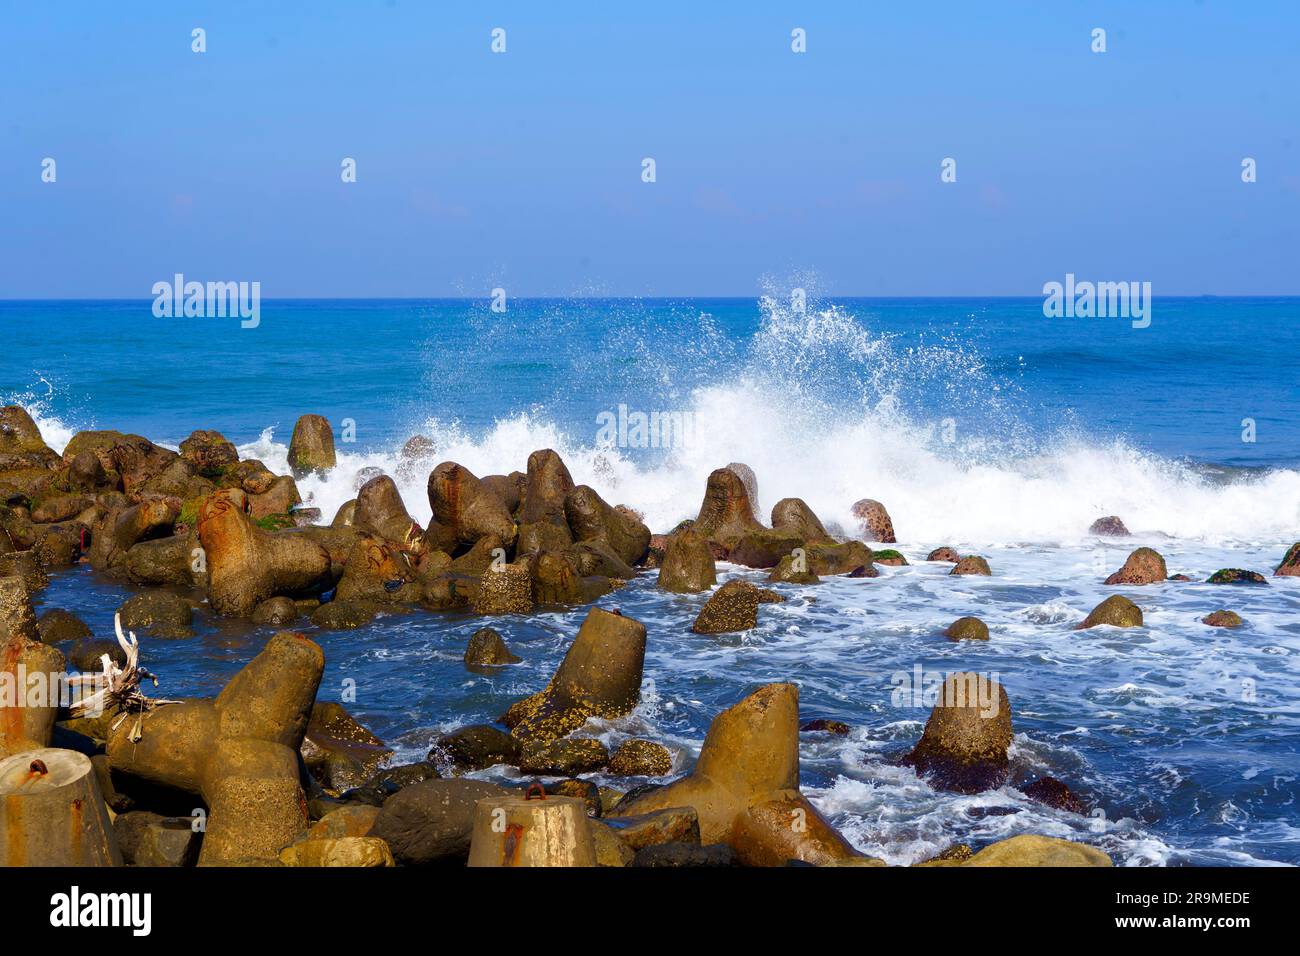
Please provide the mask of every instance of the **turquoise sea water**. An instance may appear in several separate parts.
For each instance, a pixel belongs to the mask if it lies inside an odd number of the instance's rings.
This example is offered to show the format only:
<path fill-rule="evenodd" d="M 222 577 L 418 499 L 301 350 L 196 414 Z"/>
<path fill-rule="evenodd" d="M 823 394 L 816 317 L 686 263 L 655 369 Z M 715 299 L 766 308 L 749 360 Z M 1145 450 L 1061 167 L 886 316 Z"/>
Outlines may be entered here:
<path fill-rule="evenodd" d="M 216 428 L 279 472 L 294 419 L 305 411 L 327 415 L 339 434 L 340 468 L 300 488 L 328 516 L 353 494 L 362 467 L 397 469 L 396 449 L 417 432 L 478 474 L 522 469 L 533 448 L 556 447 L 578 480 L 642 511 L 656 532 L 696 513 L 709 470 L 739 460 L 756 469 L 762 506 L 802 496 L 826 522 L 853 530 L 849 506 L 863 496 L 885 501 L 912 566 L 788 591 L 787 604 L 764 608 L 759 629 L 723 642 L 688 631 L 704 598 L 660 595 L 650 574 L 602 601 L 644 621 L 651 631 L 642 704 L 630 718 L 592 728 L 610 741 L 649 734 L 679 749 L 678 769 L 688 768 L 712 716 L 758 684 L 786 678 L 800 683 L 804 716 L 837 717 L 854 727 L 848 739 L 805 737 L 803 785 L 862 849 L 902 863 L 950 845 L 1033 830 L 1092 841 L 1127 864 L 1300 862 L 1300 578 L 1253 589 L 1167 584 L 1125 590 L 1146 612 L 1144 629 L 1073 632 L 1072 625 L 1109 592 L 1100 582 L 1139 543 L 1159 548 L 1171 567 L 1200 580 L 1226 565 L 1269 572 L 1300 533 L 1300 299 L 1156 299 L 1150 328 L 1136 329 L 1125 319 L 1045 319 L 1039 299 L 812 300 L 796 311 L 783 291 L 766 299 L 512 301 L 498 314 L 485 301 L 264 301 L 258 328 L 241 330 L 237 319 L 155 319 L 147 302 L 0 302 L 7 349 L 0 356 L 0 398 L 27 405 L 56 449 L 78 428 L 119 428 L 174 446 L 195 428 Z M 329 662 L 322 697 L 356 679 L 356 713 L 412 760 L 439 730 L 495 719 L 510 701 L 544 684 L 585 612 L 506 618 L 497 625 L 525 662 L 494 677 L 467 674 L 459 658 L 476 619 L 420 612 L 384 617 L 357 631 L 319 635 Z M 1010 788 L 968 798 L 936 793 L 893 760 L 917 739 L 927 711 L 891 702 L 891 679 L 916 667 L 999 673 L 1014 706 L 1016 780 L 1051 773 L 1079 791 L 1098 815 L 1082 818 L 1033 804 Z M 266 632 L 204 617 L 193 640 L 146 643 L 146 659 L 171 695 L 214 692 L 266 640 Z M 82 568 L 57 575 L 42 601 L 77 611 L 105 635 L 127 590 Z M 956 580 L 919 560 L 940 544 L 987 555 L 994 577 Z M 668 445 L 601 430 L 621 408 L 685 426 Z M 938 632 L 964 613 L 984 617 L 994 636 L 984 647 L 948 643 Z M 1103 514 L 1121 514 L 1136 538 L 1102 543 L 1084 532 Z M 409 510 L 422 521 L 429 513 L 421 475 L 398 479 Z M 1248 622 L 1237 632 L 1205 627 L 1198 619 L 1221 606 L 1236 609 Z"/>

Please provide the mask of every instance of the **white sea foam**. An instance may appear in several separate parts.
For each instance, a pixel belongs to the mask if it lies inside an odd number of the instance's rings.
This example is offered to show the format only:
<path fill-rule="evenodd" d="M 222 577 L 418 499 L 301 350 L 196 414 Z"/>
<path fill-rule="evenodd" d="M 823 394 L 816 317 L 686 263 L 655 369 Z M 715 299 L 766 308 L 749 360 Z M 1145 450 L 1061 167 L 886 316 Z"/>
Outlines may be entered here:
<path fill-rule="evenodd" d="M 530 451 L 551 447 L 560 453 L 577 482 L 592 485 L 612 503 L 625 503 L 640 510 L 653 530 L 664 531 L 697 512 L 709 472 L 734 460 L 748 463 L 758 475 L 760 505 L 766 509 L 784 497 L 802 497 L 823 519 L 853 533 L 852 504 L 866 496 L 885 502 L 901 542 L 981 547 L 1034 542 L 1063 545 L 1083 543 L 1093 519 L 1118 513 L 1134 534 L 1157 534 L 1220 545 L 1270 543 L 1292 538 L 1300 518 L 1300 472 L 1280 469 L 1221 485 L 1190 467 L 1132 449 L 1121 442 L 1097 446 L 1070 439 L 1031 458 L 964 465 L 942 457 L 906 427 L 880 420 L 865 420 L 817 433 L 800 428 L 798 418 L 759 391 L 742 387 L 712 387 L 696 393 L 694 407 L 701 438 L 694 447 L 675 450 L 665 462 L 649 467 L 618 448 L 601 448 L 572 437 L 551 422 L 525 414 L 502 420 L 478 437 L 431 420 L 422 431 L 437 442 L 436 460 L 455 460 L 480 476 L 524 469 Z M 396 452 L 355 453 L 340 445 L 339 466 L 327 476 L 303 479 L 299 489 L 328 515 L 355 495 L 357 472 L 376 466 L 396 478 L 407 506 L 416 520 L 428 520 L 427 467 L 405 474 Z M 268 431 L 257 441 L 239 448 L 242 457 L 258 457 L 274 470 L 287 474 L 287 446 Z"/>

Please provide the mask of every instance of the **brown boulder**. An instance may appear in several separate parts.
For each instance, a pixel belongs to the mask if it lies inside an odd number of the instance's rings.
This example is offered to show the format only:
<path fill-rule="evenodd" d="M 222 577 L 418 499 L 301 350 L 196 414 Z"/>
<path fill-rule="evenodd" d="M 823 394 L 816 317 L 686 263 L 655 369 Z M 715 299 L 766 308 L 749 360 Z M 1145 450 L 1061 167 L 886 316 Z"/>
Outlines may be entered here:
<path fill-rule="evenodd" d="M 949 573 L 951 575 L 963 575 L 990 576 L 991 572 L 987 560 L 980 556 L 965 556 L 960 559 Z"/>
<path fill-rule="evenodd" d="M 516 738 L 546 740 L 562 737 L 580 727 L 590 716 L 613 718 L 629 713 L 638 702 L 645 652 L 646 628 L 636 620 L 598 608 L 591 608 L 564 659 L 545 689 L 512 705 L 504 721 Z"/>
<path fill-rule="evenodd" d="M 747 534 L 754 531 L 766 530 L 755 518 L 752 504 L 742 479 L 733 471 L 728 468 L 714 470 L 709 476 L 704 497 L 698 516 L 692 527 L 696 533 L 728 550 Z"/>
<path fill-rule="evenodd" d="M 332 790 L 341 791 L 360 786 L 373 775 L 382 761 L 392 754 L 392 750 L 384 745 L 383 741 L 353 718 L 342 705 L 334 702 L 316 702 L 312 708 L 308 725 L 300 749 L 306 767 L 322 785 Z"/>
<path fill-rule="evenodd" d="M 970 616 L 959 619 L 950 624 L 944 632 L 945 636 L 954 641 L 965 640 L 978 640 L 985 641 L 989 640 L 989 630 L 986 624 L 977 617 Z"/>
<path fill-rule="evenodd" d="M 732 579 L 721 586 L 708 600 L 692 626 L 693 632 L 705 634 L 727 633 L 751 629 L 757 625 L 757 608 L 760 603 L 777 603 L 784 600 L 773 592 L 759 588 L 744 580 Z"/>
<path fill-rule="evenodd" d="M 72 612 L 60 609 L 50 609 L 43 612 L 37 620 L 36 625 L 40 641 L 47 644 L 54 644 L 91 637 L 92 632 L 89 626 Z"/>
<path fill-rule="evenodd" d="M 1290 547 L 1277 567 L 1274 572 L 1274 576 L 1300 576 L 1300 541 Z"/>
<path fill-rule="evenodd" d="M 293 531 L 271 533 L 260 530 L 249 520 L 247 495 L 242 490 L 228 489 L 213 494 L 205 501 L 200 512 L 198 531 L 200 543 L 205 552 L 209 583 L 209 603 L 216 613 L 228 616 L 247 616 L 262 600 L 275 595 L 293 595 L 321 585 L 329 579 L 331 568 L 330 554 L 309 536 Z"/>
<path fill-rule="evenodd" d="M 617 776 L 663 776 L 672 772 L 672 756 L 668 749 L 655 742 L 634 738 L 623 741 L 609 760 L 608 773 Z"/>
<path fill-rule="evenodd" d="M 490 491 L 467 469 L 453 462 L 443 462 L 431 472 L 428 482 L 428 495 L 433 515 L 425 534 L 426 545 L 429 551 L 441 550 L 453 553 L 471 546 L 484 535 L 495 534 L 508 549 L 515 544 L 517 529 L 510 513 L 498 497 Z"/>
<path fill-rule="evenodd" d="M 190 603 L 176 594 L 164 591 L 145 591 L 130 598 L 117 609 L 123 629 L 142 632 L 154 638 L 180 638 L 193 636 L 192 623 L 193 612 Z"/>
<path fill-rule="evenodd" d="M 621 801 L 609 817 L 611 821 L 677 807 L 694 807 L 699 821 L 699 841 L 704 844 L 724 843 L 730 845 L 743 864 L 750 866 L 780 866 L 793 859 L 819 864 L 859 855 L 799 791 L 798 690 L 793 684 L 772 684 L 761 688 L 717 716 L 711 724 L 694 769 L 686 777 L 633 799 Z"/>
<path fill-rule="evenodd" d="M 852 515 L 860 521 L 859 531 L 866 540 L 884 543 L 896 543 L 893 523 L 883 504 L 873 499 L 861 499 L 852 506 Z"/>
<path fill-rule="evenodd" d="M 1088 530 L 1088 534 L 1099 536 L 1126 537 L 1131 535 L 1121 518 L 1112 515 L 1100 518 L 1093 522 Z"/>
<path fill-rule="evenodd" d="M 314 473 L 322 473 L 335 467 L 337 460 L 333 432 L 328 420 L 319 415 L 305 414 L 296 421 L 288 450 L 288 461 L 293 477 L 302 478 Z"/>
<path fill-rule="evenodd" d="M 1138 627 L 1143 625 L 1142 611 L 1131 601 L 1120 595 L 1113 595 L 1097 605 L 1075 629 L 1079 630 L 1101 625 L 1108 625 L 1118 627 Z"/>
<path fill-rule="evenodd" d="M 195 430 L 180 446 L 181 458 L 193 465 L 198 474 L 209 478 L 221 476 L 227 468 L 239 461 L 236 447 L 219 432 L 208 430 Z"/>
<path fill-rule="evenodd" d="M 423 585 L 416 580 L 416 572 L 411 566 L 407 555 L 379 537 L 368 537 L 354 545 L 335 593 L 335 600 L 381 604 L 413 603 L 419 601 L 423 593 Z"/>
<path fill-rule="evenodd" d="M 590 487 L 582 485 L 569 490 L 564 503 L 564 514 L 575 541 L 604 543 L 627 565 L 639 564 L 647 553 L 651 536 L 648 527 L 628 509 L 610 506 Z"/>
<path fill-rule="evenodd" d="M 974 793 L 1000 786 L 1008 776 L 1008 751 L 1012 738 L 1012 717 L 1010 703 L 1004 688 L 999 683 L 971 672 L 952 674 L 944 683 L 921 739 L 905 760 L 938 789 Z"/>
<path fill-rule="evenodd" d="M 519 472 L 514 472 L 509 475 L 487 475 L 480 479 L 483 486 L 500 500 L 508 512 L 513 515 L 519 507 L 522 501 L 524 486 L 526 482 L 526 476 Z"/>
<path fill-rule="evenodd" d="M 832 539 L 817 516 L 803 500 L 798 498 L 784 498 L 773 507 L 771 514 L 771 525 L 773 530 L 786 532 L 798 536 L 804 543 L 832 543 Z"/>
<path fill-rule="evenodd" d="M 525 523 L 544 521 L 564 521 L 565 499 L 574 486 L 570 473 L 559 455 L 552 449 L 541 449 L 531 453 L 528 459 L 526 477 L 521 501 L 520 522 Z"/>
<path fill-rule="evenodd" d="M 1244 623 L 1241 617 L 1233 611 L 1221 609 L 1213 612 L 1202 619 L 1203 623 L 1210 626 L 1233 628 L 1239 627 Z"/>
<path fill-rule="evenodd" d="M 1133 551 L 1119 570 L 1107 577 L 1104 583 L 1108 585 L 1142 585 L 1164 581 L 1167 577 L 1167 570 L 1164 558 L 1152 548 L 1142 547 Z"/>
<path fill-rule="evenodd" d="M 494 667 L 518 662 L 522 659 L 510 651 L 500 634 L 492 628 L 484 627 L 474 632 L 468 641 L 464 655 L 464 665 L 471 670 Z"/>
<path fill-rule="evenodd" d="M 716 583 L 716 569 L 708 541 L 692 528 L 687 528 L 668 536 L 658 574 L 658 588 L 676 593 L 695 593 L 709 589 Z"/>
<path fill-rule="evenodd" d="M 925 560 L 928 561 L 939 562 L 958 563 L 961 559 L 960 554 L 953 548 L 944 546 L 935 549 L 928 554 Z"/>

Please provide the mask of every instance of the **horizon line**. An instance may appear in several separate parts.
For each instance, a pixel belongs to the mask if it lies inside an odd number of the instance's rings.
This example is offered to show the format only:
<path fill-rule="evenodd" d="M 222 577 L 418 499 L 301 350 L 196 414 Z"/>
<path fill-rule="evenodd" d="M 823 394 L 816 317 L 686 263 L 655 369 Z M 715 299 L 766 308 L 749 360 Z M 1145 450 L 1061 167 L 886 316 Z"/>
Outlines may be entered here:
<path fill-rule="evenodd" d="M 625 300 L 650 301 L 690 300 L 695 299 L 746 302 L 762 300 L 763 295 L 707 294 L 692 294 L 528 295 L 510 295 L 509 299 L 515 301 L 557 301 L 561 302 Z M 810 301 L 833 300 L 1013 300 L 1042 301 L 1043 294 L 829 294 L 809 296 Z M 455 296 L 435 295 L 413 296 L 305 296 L 289 295 L 260 298 L 265 302 L 465 302 L 492 301 L 491 293 L 477 296 Z M 0 304 L 53 303 L 152 302 L 157 296 L 83 296 L 67 297 L 44 296 L 40 297 L 0 297 Z M 1300 299 L 1300 293 L 1257 293 L 1188 293 L 1152 294 L 1152 299 Z"/>

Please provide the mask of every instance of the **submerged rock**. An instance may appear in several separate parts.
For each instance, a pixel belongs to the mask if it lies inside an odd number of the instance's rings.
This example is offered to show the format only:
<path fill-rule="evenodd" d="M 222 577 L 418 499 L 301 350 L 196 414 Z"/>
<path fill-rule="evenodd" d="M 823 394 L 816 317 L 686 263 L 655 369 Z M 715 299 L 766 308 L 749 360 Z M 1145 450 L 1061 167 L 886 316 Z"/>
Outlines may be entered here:
<path fill-rule="evenodd" d="M 297 606 L 293 600 L 287 597 L 273 597 L 259 603 L 254 609 L 250 619 L 256 624 L 284 627 L 298 618 L 299 614 Z"/>
<path fill-rule="evenodd" d="M 926 556 L 926 561 L 937 562 L 958 563 L 961 559 L 960 555 L 955 549 L 945 546 L 933 550 Z"/>
<path fill-rule="evenodd" d="M 89 626 L 76 615 L 71 612 L 57 608 L 44 611 L 37 620 L 37 629 L 41 642 L 48 644 L 54 644 L 91 637 L 92 632 Z"/>
<path fill-rule="evenodd" d="M 785 583 L 803 585 L 813 585 L 821 583 L 817 574 L 810 570 L 807 556 L 803 549 L 796 549 L 793 553 L 785 556 L 770 573 L 767 580 L 773 583 Z"/>
<path fill-rule="evenodd" d="M 960 559 L 949 573 L 951 575 L 967 575 L 990 576 L 991 572 L 987 560 L 980 556 L 965 556 Z"/>
<path fill-rule="evenodd" d="M 314 625 L 325 630 L 347 630 L 359 628 L 371 622 L 378 615 L 378 606 L 372 602 L 361 600 L 340 600 L 336 599 L 320 605 L 310 613 L 309 618 Z"/>
<path fill-rule="evenodd" d="M 610 755 L 606 747 L 598 739 L 569 737 L 564 739 L 542 740 L 529 740 L 523 743 L 519 753 L 519 768 L 523 773 L 559 776 L 574 776 L 595 771 L 605 766 L 610 761 Z"/>
<path fill-rule="evenodd" d="M 799 727 L 800 732 L 823 732 L 838 736 L 847 736 L 851 729 L 848 724 L 837 720 L 825 718 L 816 718 L 805 722 Z"/>
<path fill-rule="evenodd" d="M 957 619 L 945 629 L 944 635 L 953 641 L 968 640 L 976 640 L 985 641 L 989 640 L 989 630 L 986 624 L 977 617 L 968 616 Z"/>
<path fill-rule="evenodd" d="M 1233 611 L 1222 609 L 1213 612 L 1202 619 L 1203 623 L 1210 626 L 1233 628 L 1239 627 L 1244 623 L 1241 617 Z"/>
<path fill-rule="evenodd" d="M 1065 783 L 1051 776 L 1044 776 L 1025 786 L 1022 791 L 1027 796 L 1036 801 L 1060 810 L 1080 814 L 1086 814 L 1086 808 L 1082 802 Z"/>
<path fill-rule="evenodd" d="M 1097 605 L 1075 629 L 1080 630 L 1100 625 L 1108 625 L 1118 627 L 1138 627 L 1143 625 L 1142 611 L 1131 601 L 1120 595 L 1113 595 Z"/>
<path fill-rule="evenodd" d="M 1083 844 L 1055 838 L 1031 834 L 1025 834 L 991 844 L 960 865 L 968 867 L 1107 867 L 1112 865 L 1110 858 L 1100 850 Z"/>
<path fill-rule="evenodd" d="M 380 762 L 392 754 L 392 750 L 384 745 L 383 741 L 362 725 L 340 704 L 333 702 L 318 702 L 313 706 L 304 739 L 300 749 L 307 768 L 322 785 L 336 791 L 344 791 L 364 784 L 375 772 Z"/>
<path fill-rule="evenodd" d="M 886 566 L 909 566 L 906 558 L 898 551 L 891 549 L 886 549 L 875 551 L 873 555 L 873 561 L 878 564 Z"/>
<path fill-rule="evenodd" d="M 123 603 L 117 610 L 123 629 L 139 631 L 155 638 L 179 638 L 193 636 L 194 632 L 191 627 L 193 610 L 189 602 L 177 595 L 166 591 L 149 591 L 135 595 Z"/>
<path fill-rule="evenodd" d="M 741 579 L 734 579 L 725 583 L 713 594 L 700 612 L 691 629 L 697 633 L 710 634 L 727 633 L 751 629 L 757 625 L 757 607 L 761 603 L 784 600 L 772 592 L 761 589 Z"/>
<path fill-rule="evenodd" d="M 1218 585 L 1267 585 L 1268 581 L 1264 576 L 1256 572 L 1243 569 L 1230 568 L 1217 571 L 1207 579 L 1207 583 Z"/>
<path fill-rule="evenodd" d="M 474 771 L 501 764 L 518 765 L 521 747 L 520 742 L 510 734 L 490 725 L 470 725 L 437 737 L 428 755 L 428 760 L 435 765 L 449 763 L 460 769 Z"/>
<path fill-rule="evenodd" d="M 841 544 L 813 544 L 804 548 L 809 568 L 816 575 L 835 575 L 852 573 L 857 568 L 872 565 L 877 555 L 866 545 L 859 541 L 849 541 Z"/>
<path fill-rule="evenodd" d="M 499 633 L 493 629 L 485 627 L 474 632 L 468 641 L 464 655 L 464 663 L 467 669 L 488 668 L 519 662 L 523 659 L 512 653 Z"/>

